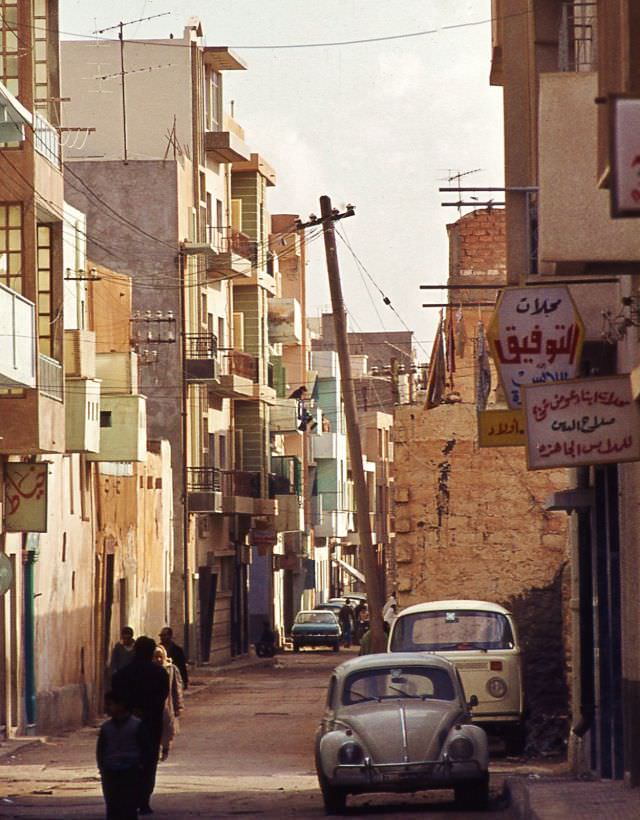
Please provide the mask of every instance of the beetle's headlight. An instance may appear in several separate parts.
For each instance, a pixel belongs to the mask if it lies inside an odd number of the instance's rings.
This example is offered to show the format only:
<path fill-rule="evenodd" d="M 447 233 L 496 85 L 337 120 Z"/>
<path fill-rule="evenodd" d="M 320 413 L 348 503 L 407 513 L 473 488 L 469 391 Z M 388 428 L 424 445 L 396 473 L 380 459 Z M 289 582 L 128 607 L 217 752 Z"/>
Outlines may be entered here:
<path fill-rule="evenodd" d="M 363 762 L 364 757 L 362 748 L 355 741 L 346 741 L 340 748 L 338 757 L 341 764 L 352 765 L 357 765 Z"/>
<path fill-rule="evenodd" d="M 504 697 L 507 692 L 507 684 L 501 677 L 493 677 L 487 681 L 486 688 L 487 692 L 493 697 L 498 699 Z"/>
<path fill-rule="evenodd" d="M 448 755 L 452 760 L 467 760 L 473 757 L 474 749 L 472 741 L 465 736 L 459 735 L 451 741 L 447 749 Z"/>

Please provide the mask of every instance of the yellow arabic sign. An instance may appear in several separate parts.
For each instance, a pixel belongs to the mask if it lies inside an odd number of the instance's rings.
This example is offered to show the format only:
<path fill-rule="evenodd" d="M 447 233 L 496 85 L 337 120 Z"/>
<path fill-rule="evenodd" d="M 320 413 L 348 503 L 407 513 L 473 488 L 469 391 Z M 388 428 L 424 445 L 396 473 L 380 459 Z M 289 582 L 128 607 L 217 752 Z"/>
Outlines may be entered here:
<path fill-rule="evenodd" d="M 478 412 L 478 438 L 480 447 L 517 446 L 522 446 L 526 444 L 524 411 L 505 409 L 487 410 Z"/>
<path fill-rule="evenodd" d="M 5 492 L 7 505 L 6 520 L 6 531 L 11 532 L 47 532 L 48 470 L 48 463 L 39 463 L 10 462 L 5 465 Z"/>

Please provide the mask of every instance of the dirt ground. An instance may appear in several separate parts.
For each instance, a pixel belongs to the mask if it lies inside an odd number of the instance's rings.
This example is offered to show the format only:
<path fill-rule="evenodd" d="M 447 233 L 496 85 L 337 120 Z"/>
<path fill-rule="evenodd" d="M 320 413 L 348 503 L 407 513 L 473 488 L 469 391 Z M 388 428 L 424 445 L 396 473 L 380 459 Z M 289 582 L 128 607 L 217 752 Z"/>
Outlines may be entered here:
<path fill-rule="evenodd" d="M 312 818 L 325 816 L 313 763 L 313 737 L 323 710 L 329 670 L 352 653 L 315 650 L 279 655 L 271 666 L 248 666 L 205 678 L 194 671 L 194 685 L 190 688 L 180 731 L 168 760 L 158 766 L 157 788 L 152 801 L 155 818 L 277 818 L 288 817 Z M 0 762 L 0 818 L 35 818 L 39 820 L 94 819 L 105 817 L 94 753 L 97 731 L 95 727 L 86 728 L 21 750 Z M 455 810 L 451 791 L 410 796 L 384 795 L 350 797 L 349 817 L 404 818 L 445 817 L 451 820 L 480 815 L 463 814 Z M 501 793 L 504 776 L 518 768 L 508 761 L 496 760 L 492 768 L 492 808 L 482 816 L 510 818 Z"/>

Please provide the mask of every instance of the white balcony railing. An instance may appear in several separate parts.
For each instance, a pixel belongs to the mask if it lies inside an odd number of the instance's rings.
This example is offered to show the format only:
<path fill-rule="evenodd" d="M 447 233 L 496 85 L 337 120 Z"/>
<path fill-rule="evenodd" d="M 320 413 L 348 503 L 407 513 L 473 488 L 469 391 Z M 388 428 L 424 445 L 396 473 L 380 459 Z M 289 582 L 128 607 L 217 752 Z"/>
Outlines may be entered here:
<path fill-rule="evenodd" d="M 34 146 L 37 152 L 43 156 L 57 168 L 61 166 L 61 150 L 60 137 L 58 131 L 41 115 L 36 112 L 34 123 Z"/>
<path fill-rule="evenodd" d="M 34 304 L 6 286 L 0 284 L 0 325 L 3 329 L 4 341 L 0 348 L 0 387 L 21 387 L 34 388 L 36 384 L 36 349 L 35 326 L 35 308 Z"/>
<path fill-rule="evenodd" d="M 55 360 L 43 354 L 39 354 L 39 373 L 38 386 L 41 394 L 58 401 L 62 402 L 64 398 L 64 391 L 63 368 L 62 364 Z"/>

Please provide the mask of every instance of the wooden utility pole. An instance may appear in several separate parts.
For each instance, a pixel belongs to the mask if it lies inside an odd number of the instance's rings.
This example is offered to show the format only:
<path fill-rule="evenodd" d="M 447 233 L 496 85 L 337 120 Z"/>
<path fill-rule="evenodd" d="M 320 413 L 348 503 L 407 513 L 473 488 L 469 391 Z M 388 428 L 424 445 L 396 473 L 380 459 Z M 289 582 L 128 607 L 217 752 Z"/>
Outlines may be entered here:
<path fill-rule="evenodd" d="M 382 596 L 378 566 L 372 544 L 369 507 L 369 497 L 364 474 L 362 449 L 348 344 L 346 314 L 342 292 L 334 226 L 335 220 L 354 215 L 353 207 L 349 207 L 343 215 L 332 209 L 330 197 L 322 196 L 320 200 L 322 222 L 333 315 L 336 347 L 338 355 L 352 474 L 356 497 L 358 530 L 365 571 L 365 583 L 370 614 L 371 648 L 373 652 L 385 652 L 386 640 L 382 619 Z"/>

